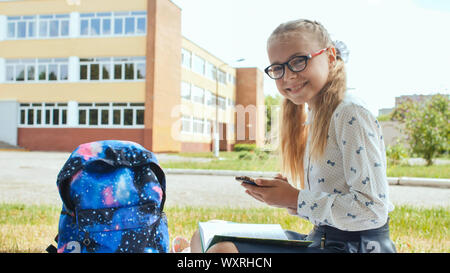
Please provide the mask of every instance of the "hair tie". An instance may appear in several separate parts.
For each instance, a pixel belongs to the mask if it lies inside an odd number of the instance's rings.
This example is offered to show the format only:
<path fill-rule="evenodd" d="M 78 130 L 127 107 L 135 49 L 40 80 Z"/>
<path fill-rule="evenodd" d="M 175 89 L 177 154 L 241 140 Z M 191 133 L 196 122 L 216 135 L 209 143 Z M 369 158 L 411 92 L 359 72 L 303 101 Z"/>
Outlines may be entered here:
<path fill-rule="evenodd" d="M 349 52 L 348 48 L 344 42 L 339 40 L 334 40 L 336 41 L 333 41 L 334 46 L 336 49 L 337 58 L 338 57 L 341 59 L 346 63 L 347 63 L 349 56 Z"/>

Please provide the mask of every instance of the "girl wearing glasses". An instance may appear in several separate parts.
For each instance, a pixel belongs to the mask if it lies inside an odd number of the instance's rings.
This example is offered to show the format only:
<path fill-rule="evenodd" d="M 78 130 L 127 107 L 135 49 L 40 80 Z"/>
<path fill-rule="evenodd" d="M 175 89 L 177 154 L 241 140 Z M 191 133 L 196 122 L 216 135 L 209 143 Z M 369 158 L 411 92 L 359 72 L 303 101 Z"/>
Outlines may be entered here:
<path fill-rule="evenodd" d="M 251 244 L 240 242 L 222 242 L 211 247 L 208 252 L 395 252 L 395 247 L 389 237 L 388 213 L 394 209 L 389 200 L 386 166 L 385 149 L 380 125 L 374 116 L 364 107 L 346 95 L 346 74 L 343 60 L 325 28 L 318 22 L 306 20 L 297 20 L 282 24 L 274 30 L 268 40 L 267 51 L 271 65 L 265 69 L 266 74 L 276 81 L 277 88 L 284 98 L 282 108 L 281 139 L 282 173 L 273 179 L 256 179 L 257 186 L 241 183 L 249 195 L 258 200 L 274 207 L 286 208 L 289 213 L 307 220 L 314 224 L 314 228 L 308 236 L 289 231 L 285 231 L 289 239 L 314 241 L 309 247 L 297 247 L 277 245 Z M 190 246 L 195 249 L 195 235 Z"/>

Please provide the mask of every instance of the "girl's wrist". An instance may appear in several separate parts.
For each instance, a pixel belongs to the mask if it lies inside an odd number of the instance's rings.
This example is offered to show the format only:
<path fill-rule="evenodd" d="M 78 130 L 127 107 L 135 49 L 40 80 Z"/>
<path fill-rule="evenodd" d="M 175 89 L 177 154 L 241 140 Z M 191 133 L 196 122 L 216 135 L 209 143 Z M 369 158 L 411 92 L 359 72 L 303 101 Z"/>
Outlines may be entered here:
<path fill-rule="evenodd" d="M 288 209 L 292 209 L 294 208 L 296 209 L 298 205 L 298 196 L 300 192 L 300 190 L 295 188 L 294 188 L 293 194 L 291 198 L 290 205 L 289 203 Z"/>

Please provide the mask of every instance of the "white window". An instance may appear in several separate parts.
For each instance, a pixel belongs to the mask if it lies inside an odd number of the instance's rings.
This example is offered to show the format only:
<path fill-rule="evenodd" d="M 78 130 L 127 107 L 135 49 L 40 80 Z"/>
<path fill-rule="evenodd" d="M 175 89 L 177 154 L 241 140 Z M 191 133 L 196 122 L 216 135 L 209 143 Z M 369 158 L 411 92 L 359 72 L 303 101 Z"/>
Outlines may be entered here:
<path fill-rule="evenodd" d="M 212 63 L 208 62 L 206 64 L 206 77 L 214 81 L 215 81 L 216 77 L 216 68 Z"/>
<path fill-rule="evenodd" d="M 6 63 L 6 82 L 32 82 L 55 81 L 67 81 L 69 72 L 68 70 L 69 64 L 68 58 L 55 58 L 51 59 L 7 59 L 5 63 Z"/>
<path fill-rule="evenodd" d="M 203 119 L 194 117 L 193 120 L 193 133 L 200 134 L 204 134 L 204 123 Z"/>
<path fill-rule="evenodd" d="M 204 89 L 201 88 L 195 85 L 193 85 L 192 88 L 192 100 L 195 102 L 199 103 L 204 104 L 204 97 L 205 97 L 204 93 Z"/>
<path fill-rule="evenodd" d="M 211 106 L 215 105 L 215 96 L 211 91 L 207 90 L 205 90 L 205 104 L 209 106 Z"/>
<path fill-rule="evenodd" d="M 231 75 L 233 74 L 227 73 L 227 82 L 232 84 L 236 84 L 235 77 L 236 76 Z"/>
<path fill-rule="evenodd" d="M 181 98 L 188 100 L 192 99 L 191 98 L 191 85 L 189 83 L 182 81 L 181 84 Z"/>
<path fill-rule="evenodd" d="M 205 60 L 202 58 L 194 54 L 193 55 L 193 60 L 192 67 L 193 71 L 202 75 L 206 74 L 205 73 Z"/>
<path fill-rule="evenodd" d="M 210 95 L 209 93 L 209 99 L 206 100 L 206 104 L 210 106 L 215 106 L 217 102 L 216 101 L 216 97 L 217 97 L 214 93 L 210 92 L 209 91 Z"/>
<path fill-rule="evenodd" d="M 64 38 L 69 36 L 69 24 L 70 18 L 69 14 L 46 14 L 48 15 L 16 16 L 7 16 L 7 39 L 45 38 L 56 38 L 60 37 Z"/>
<path fill-rule="evenodd" d="M 142 128 L 144 125 L 144 118 L 145 108 L 144 103 L 79 103 L 78 108 L 78 122 L 80 126 L 97 127 L 117 127 L 121 128 L 132 127 Z"/>
<path fill-rule="evenodd" d="M 114 58 L 109 57 L 105 58 L 84 58 L 80 59 L 80 81 L 99 81 L 122 80 L 141 80 L 145 79 L 146 67 L 145 57 L 126 57 Z"/>
<path fill-rule="evenodd" d="M 181 57 L 182 66 L 189 69 L 191 68 L 191 64 L 192 54 L 191 52 L 183 48 L 182 49 L 182 53 Z"/>
<path fill-rule="evenodd" d="M 181 132 L 186 133 L 192 133 L 192 118 L 188 116 L 182 116 L 181 121 Z"/>
<path fill-rule="evenodd" d="M 226 99 L 227 101 L 227 107 L 234 107 L 235 105 L 235 103 L 233 99 L 232 98 L 228 98 Z"/>
<path fill-rule="evenodd" d="M 208 119 L 205 119 L 205 130 L 204 134 L 208 135 L 209 136 L 211 135 L 212 125 L 212 121 Z"/>
<path fill-rule="evenodd" d="M 218 98 L 218 107 L 223 110 L 227 109 L 226 108 L 226 99 L 224 97 L 220 96 Z"/>
<path fill-rule="evenodd" d="M 86 13 L 80 13 L 80 36 L 87 36 L 91 37 L 96 36 L 109 36 L 113 35 L 117 36 L 136 35 L 145 35 L 147 26 L 147 11 L 126 11 L 124 12 L 108 12 Z"/>
<path fill-rule="evenodd" d="M 225 72 L 221 70 L 219 70 L 218 73 L 218 81 L 221 83 L 226 84 L 226 72 Z"/>
<path fill-rule="evenodd" d="M 21 103 L 20 108 L 19 127 L 54 127 L 67 126 L 67 119 L 68 121 L 67 113 L 68 103 Z"/>

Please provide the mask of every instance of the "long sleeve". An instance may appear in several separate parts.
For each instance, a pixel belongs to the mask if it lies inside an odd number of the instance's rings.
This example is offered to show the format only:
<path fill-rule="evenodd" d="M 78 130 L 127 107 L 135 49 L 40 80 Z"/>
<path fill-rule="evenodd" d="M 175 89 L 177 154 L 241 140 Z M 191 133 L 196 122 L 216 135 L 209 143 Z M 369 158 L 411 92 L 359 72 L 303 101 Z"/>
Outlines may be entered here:
<path fill-rule="evenodd" d="M 328 142 L 323 158 L 315 162 L 310 162 L 309 157 L 305 158 L 308 165 L 305 176 L 307 180 L 305 189 L 300 191 L 298 198 L 298 215 L 317 225 L 329 225 L 344 230 L 354 231 L 377 228 L 385 224 L 387 220 L 388 212 L 394 208 L 388 201 L 388 186 L 386 174 L 386 161 L 381 129 L 378 122 L 368 110 L 358 105 L 351 103 L 343 103 L 334 111 L 330 126 Z"/>

